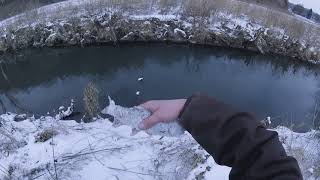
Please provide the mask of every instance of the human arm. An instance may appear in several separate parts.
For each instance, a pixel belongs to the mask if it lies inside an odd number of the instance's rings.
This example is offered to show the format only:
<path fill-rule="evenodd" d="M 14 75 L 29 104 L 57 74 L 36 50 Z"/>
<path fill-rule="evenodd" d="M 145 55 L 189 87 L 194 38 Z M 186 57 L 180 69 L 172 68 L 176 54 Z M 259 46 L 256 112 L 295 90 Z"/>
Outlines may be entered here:
<path fill-rule="evenodd" d="M 279 140 L 278 133 L 268 130 L 257 120 L 249 113 L 235 111 L 231 107 L 206 96 L 196 95 L 186 100 L 175 100 L 170 102 L 162 101 L 158 104 L 157 102 L 146 103 L 141 105 L 149 110 L 157 116 L 151 116 L 143 122 L 153 121 L 146 127 L 150 127 L 158 122 L 166 122 L 175 119 L 179 116 L 179 122 L 194 138 L 215 160 L 218 164 L 232 167 L 230 175 L 230 180 L 246 179 L 295 180 L 302 180 L 301 173 L 297 161 L 293 158 L 288 156 Z"/>

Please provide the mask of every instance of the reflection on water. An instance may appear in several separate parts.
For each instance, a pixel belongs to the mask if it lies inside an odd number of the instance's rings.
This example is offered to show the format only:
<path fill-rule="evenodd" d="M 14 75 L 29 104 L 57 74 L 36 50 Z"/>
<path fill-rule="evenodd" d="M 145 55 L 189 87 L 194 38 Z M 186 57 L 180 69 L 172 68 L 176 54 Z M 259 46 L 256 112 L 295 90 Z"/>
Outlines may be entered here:
<path fill-rule="evenodd" d="M 107 95 L 111 96 L 119 104 L 126 106 L 133 106 L 150 99 L 163 99 L 187 97 L 195 92 L 203 92 L 233 105 L 241 110 L 253 112 L 261 119 L 271 115 L 275 124 L 285 123 L 304 124 L 309 127 L 312 121 L 310 114 L 313 110 L 317 93 L 319 88 L 318 77 L 319 68 L 315 67 L 312 68 L 299 63 L 290 63 L 283 57 L 264 56 L 243 51 L 218 48 L 206 48 L 178 46 L 167 46 L 154 45 L 147 46 L 95 47 L 81 48 L 47 49 L 27 50 L 16 56 L 9 55 L 1 57 L 6 63 L 2 64 L 0 80 L 0 112 L 3 107 L 8 111 L 28 111 L 40 114 L 44 114 L 62 105 L 68 105 L 71 99 L 75 99 L 77 111 L 83 112 L 83 91 L 88 82 L 94 82 L 100 90 L 100 105 L 107 105 Z M 138 82 L 137 79 L 144 76 L 144 82 Z M 141 91 L 141 96 L 136 96 L 136 91 Z"/>

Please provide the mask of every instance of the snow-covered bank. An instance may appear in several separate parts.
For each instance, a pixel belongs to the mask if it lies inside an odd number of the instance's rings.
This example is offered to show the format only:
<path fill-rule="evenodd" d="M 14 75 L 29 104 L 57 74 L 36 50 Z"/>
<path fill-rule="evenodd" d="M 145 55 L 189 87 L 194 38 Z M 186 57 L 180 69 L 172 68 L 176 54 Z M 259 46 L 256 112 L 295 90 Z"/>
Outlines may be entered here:
<path fill-rule="evenodd" d="M 207 154 L 187 132 L 173 136 L 157 135 L 159 130 L 155 129 L 148 132 L 137 131 L 131 126 L 121 124 L 125 123 L 132 124 L 140 120 L 148 114 L 145 110 L 137 108 L 123 108 L 112 103 L 103 111 L 113 114 L 115 118 L 114 124 L 107 119 L 100 118 L 91 123 L 77 123 L 73 121 L 65 121 L 59 120 L 59 116 L 52 117 L 48 116 L 37 119 L 30 117 L 18 122 L 15 114 L 6 114 L 0 115 L 0 143 L 0 179 L 53 179 L 57 176 L 61 179 L 109 179 L 216 179 L 222 180 L 227 179 L 230 168 L 217 165 L 211 156 Z M 293 154 L 300 163 L 305 179 L 313 180 L 319 178 L 319 151 L 320 145 L 315 132 L 301 134 L 295 133 L 284 127 L 274 129 L 279 132 L 281 140 L 289 154 Z M 168 132 L 169 128 L 164 125 L 160 129 Z"/>
<path fill-rule="evenodd" d="M 30 47 L 88 45 L 95 44 L 114 44 L 126 42 L 168 42 L 230 47 L 267 53 L 282 55 L 309 62 L 320 63 L 320 41 L 318 37 L 320 28 L 316 25 L 287 14 L 271 10 L 267 8 L 253 5 L 249 5 L 242 2 L 230 0 L 220 4 L 208 4 L 204 10 L 205 4 L 196 4 L 192 1 L 147 1 L 141 0 L 129 5 L 125 2 L 114 3 L 113 1 L 89 0 L 70 0 L 46 6 L 30 12 L 16 16 L 0 22 L 0 52 L 13 51 Z M 230 8 L 236 2 L 238 9 Z M 256 16 L 257 12 L 261 16 Z"/>
<path fill-rule="evenodd" d="M 300 4 L 304 6 L 305 8 L 312 9 L 317 13 L 320 14 L 320 1 L 314 0 L 289 0 L 290 3 L 296 4 Z"/>

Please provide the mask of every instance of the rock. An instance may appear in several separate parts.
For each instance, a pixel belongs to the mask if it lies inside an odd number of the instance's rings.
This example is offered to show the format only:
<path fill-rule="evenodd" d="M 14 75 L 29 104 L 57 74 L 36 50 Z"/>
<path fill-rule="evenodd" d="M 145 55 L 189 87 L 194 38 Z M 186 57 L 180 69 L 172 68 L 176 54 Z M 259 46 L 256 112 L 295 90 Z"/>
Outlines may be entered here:
<path fill-rule="evenodd" d="M 114 117 L 112 115 L 108 114 L 106 114 L 100 113 L 99 115 L 101 118 L 109 120 L 110 122 L 114 122 Z"/>
<path fill-rule="evenodd" d="M 178 28 L 175 28 L 174 30 L 174 34 L 182 38 L 186 38 L 187 36 L 187 34 L 185 33 L 186 32 Z"/>
<path fill-rule="evenodd" d="M 45 44 L 50 47 L 61 44 L 63 41 L 63 40 L 62 36 L 58 33 L 55 32 L 55 33 L 50 34 L 46 40 L 45 39 Z"/>
<path fill-rule="evenodd" d="M 70 45 L 75 45 L 80 43 L 81 42 L 81 38 L 79 33 L 75 33 L 77 34 L 74 34 L 68 42 Z"/>
<path fill-rule="evenodd" d="M 19 122 L 23 121 L 27 119 L 27 115 L 25 114 L 19 114 L 21 115 L 16 115 L 14 118 L 14 120 L 15 122 Z"/>

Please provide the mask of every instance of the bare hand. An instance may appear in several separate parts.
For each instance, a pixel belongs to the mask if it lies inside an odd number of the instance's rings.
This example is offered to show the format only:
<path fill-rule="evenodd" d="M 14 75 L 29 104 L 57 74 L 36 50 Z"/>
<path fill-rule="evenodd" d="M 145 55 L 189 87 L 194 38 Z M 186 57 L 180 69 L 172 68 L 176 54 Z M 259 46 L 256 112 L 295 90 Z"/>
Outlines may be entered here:
<path fill-rule="evenodd" d="M 148 110 L 152 113 L 149 117 L 145 119 L 139 124 L 139 128 L 142 129 L 148 129 L 161 122 L 168 122 L 173 121 L 177 119 L 183 107 L 186 102 L 186 99 L 177 99 L 175 100 L 157 100 L 149 101 L 145 103 L 140 105 L 142 107 Z"/>

